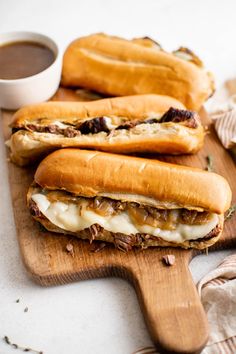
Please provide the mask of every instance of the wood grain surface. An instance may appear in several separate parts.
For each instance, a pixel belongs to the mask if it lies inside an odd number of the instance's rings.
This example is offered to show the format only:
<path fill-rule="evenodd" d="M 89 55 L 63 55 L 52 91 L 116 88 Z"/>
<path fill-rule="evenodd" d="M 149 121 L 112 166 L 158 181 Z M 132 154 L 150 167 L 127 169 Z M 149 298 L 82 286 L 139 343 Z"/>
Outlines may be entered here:
<path fill-rule="evenodd" d="M 130 281 L 135 287 L 146 322 L 154 343 L 162 352 L 175 353 L 199 353 L 206 343 L 208 335 L 208 324 L 187 264 L 196 253 L 190 250 L 173 249 L 169 248 L 161 249 L 134 250 L 128 253 L 123 253 L 109 245 L 97 253 L 92 252 L 92 248 L 88 242 L 69 237 L 51 233 L 44 230 L 32 219 L 26 207 L 26 192 L 32 180 L 35 167 L 27 168 L 20 168 L 9 162 L 9 179 L 16 227 L 20 249 L 23 261 L 30 276 L 38 283 L 45 286 L 101 277 L 118 276 Z M 236 203 L 236 167 L 228 152 L 223 149 L 218 140 L 206 114 L 202 110 L 201 115 L 204 124 L 209 126 L 203 150 L 196 155 L 176 157 L 164 156 L 161 160 L 173 162 L 185 165 L 206 168 L 206 155 L 211 155 L 213 159 L 214 171 L 226 177 L 230 184 L 233 191 L 233 202 Z M 225 225 L 224 233 L 218 243 L 211 248 L 211 250 L 235 247 L 236 243 L 236 218 L 234 215 Z M 8 126 L 12 118 L 12 112 L 3 111 L 2 120 L 5 140 L 9 137 L 10 133 Z M 172 253 L 176 258 L 175 264 L 169 267 L 163 263 L 162 256 Z M 67 252 L 65 247 L 69 243 L 73 244 L 74 255 Z M 67 93 L 59 91 L 56 97 L 67 99 Z M 74 100 L 80 100 L 79 96 L 73 96 Z M 74 94 L 70 92 L 69 97 Z"/>

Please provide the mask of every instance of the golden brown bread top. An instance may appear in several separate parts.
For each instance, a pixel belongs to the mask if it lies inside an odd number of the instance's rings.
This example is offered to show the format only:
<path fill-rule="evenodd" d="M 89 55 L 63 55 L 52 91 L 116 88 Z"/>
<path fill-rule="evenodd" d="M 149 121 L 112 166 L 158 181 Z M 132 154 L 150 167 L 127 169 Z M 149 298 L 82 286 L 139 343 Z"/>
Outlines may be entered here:
<path fill-rule="evenodd" d="M 64 122 L 73 123 L 75 120 L 106 115 L 115 115 L 132 119 L 133 118 L 146 118 L 154 114 L 161 114 L 168 110 L 171 106 L 175 108 L 185 109 L 184 105 L 174 98 L 160 95 L 151 94 L 149 95 L 138 95 L 125 97 L 109 98 L 88 102 L 48 102 L 26 106 L 17 111 L 14 116 L 14 120 L 11 126 L 15 127 L 19 127 L 26 121 L 31 121 L 40 118 L 44 118 L 60 120 L 62 119 Z"/>
<path fill-rule="evenodd" d="M 58 150 L 47 157 L 40 163 L 35 175 L 35 182 L 44 188 L 51 189 L 62 189 L 75 194 L 90 197 L 98 195 L 102 195 L 110 197 L 114 199 L 126 199 L 126 200 L 150 203 L 157 207 L 161 206 L 170 208 L 183 207 L 191 209 L 202 209 L 221 214 L 225 212 L 229 207 L 231 202 L 231 190 L 226 180 L 219 175 L 198 169 L 161 162 L 154 160 L 91 151 L 72 149 Z"/>
<path fill-rule="evenodd" d="M 116 37 L 100 33 L 80 38 L 72 42 L 65 52 L 63 60 L 62 80 L 62 84 L 66 86 L 79 86 L 91 89 L 104 94 L 118 96 L 137 94 L 154 93 L 168 95 L 176 98 L 182 102 L 188 109 L 199 110 L 203 103 L 214 91 L 214 82 L 211 74 L 202 67 L 189 60 L 184 59 L 178 55 L 160 50 L 149 40 L 139 40 L 131 41 Z"/>

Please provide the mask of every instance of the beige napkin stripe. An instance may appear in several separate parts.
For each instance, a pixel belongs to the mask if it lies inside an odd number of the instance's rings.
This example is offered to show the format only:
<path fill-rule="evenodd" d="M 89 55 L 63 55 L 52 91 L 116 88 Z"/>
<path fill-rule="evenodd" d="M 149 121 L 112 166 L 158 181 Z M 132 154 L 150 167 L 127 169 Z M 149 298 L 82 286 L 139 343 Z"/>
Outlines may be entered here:
<path fill-rule="evenodd" d="M 217 278 L 212 280 L 208 283 L 207 282 L 207 286 L 210 285 L 208 286 L 212 285 L 210 286 L 216 286 L 221 285 L 227 282 L 228 280 L 229 279 L 221 278 Z M 204 286 L 203 287 L 204 289 Z"/>
<path fill-rule="evenodd" d="M 220 342 L 216 344 L 214 344 L 214 353 L 227 354 L 232 354 L 236 353 L 236 337 L 232 337 L 222 342 Z M 206 353 L 207 354 L 207 350 Z M 205 354 L 204 352 L 203 354 Z"/>
<path fill-rule="evenodd" d="M 220 264 L 218 268 L 227 267 L 235 267 L 236 265 L 236 254 L 234 254 L 229 256 L 224 260 L 223 260 L 221 264 Z"/>
<path fill-rule="evenodd" d="M 217 118 L 214 122 L 216 131 L 220 140 L 225 148 L 231 148 L 236 138 L 236 109 L 232 109 L 232 110 L 225 112 L 221 114 L 214 115 L 213 113 L 212 118 Z"/>

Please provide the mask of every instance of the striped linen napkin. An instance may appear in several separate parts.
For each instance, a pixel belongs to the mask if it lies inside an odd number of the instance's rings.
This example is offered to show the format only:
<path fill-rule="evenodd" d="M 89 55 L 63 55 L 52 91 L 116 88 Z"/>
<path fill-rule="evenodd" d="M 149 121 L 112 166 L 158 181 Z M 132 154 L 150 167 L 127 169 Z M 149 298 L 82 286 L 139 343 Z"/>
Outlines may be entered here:
<path fill-rule="evenodd" d="M 208 320 L 210 327 L 210 336 L 206 347 L 202 352 L 202 354 L 214 354 L 218 353 L 223 354 L 232 354 L 236 353 L 236 254 L 229 256 L 214 270 L 205 276 L 203 278 L 198 284 L 198 290 L 202 303 L 207 314 Z"/>
<path fill-rule="evenodd" d="M 233 255 L 229 256 L 215 269 L 201 279 L 197 286 L 198 292 L 207 315 L 210 328 L 210 335 L 208 343 L 201 353 L 202 354 L 236 354 L 236 254 Z M 132 354 L 160 354 L 154 347 L 147 347 L 145 348 L 140 348 Z"/>
<path fill-rule="evenodd" d="M 217 131 L 218 136 L 221 141 L 222 145 L 227 149 L 231 149 L 235 147 L 236 147 L 236 109 L 231 109 L 233 110 L 230 110 L 220 114 L 218 118 L 215 116 L 213 116 L 217 118 L 215 122 L 214 121 L 216 131 Z"/>
<path fill-rule="evenodd" d="M 211 118 L 213 119 L 216 132 L 222 144 L 226 149 L 230 149 L 233 153 L 236 153 L 236 93 L 229 98 L 229 99 L 222 108 L 212 113 L 211 114 Z"/>

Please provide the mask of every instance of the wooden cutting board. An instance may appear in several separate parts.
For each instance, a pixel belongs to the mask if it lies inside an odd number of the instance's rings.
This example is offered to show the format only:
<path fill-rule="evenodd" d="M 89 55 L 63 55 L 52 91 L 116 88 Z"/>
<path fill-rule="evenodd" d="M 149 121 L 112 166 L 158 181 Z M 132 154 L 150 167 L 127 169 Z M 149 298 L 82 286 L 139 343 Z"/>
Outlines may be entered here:
<path fill-rule="evenodd" d="M 160 350 L 171 353 L 199 353 L 206 343 L 208 336 L 208 327 L 207 320 L 188 267 L 189 262 L 196 253 L 191 250 L 173 249 L 169 248 L 159 249 L 135 250 L 125 254 L 109 245 L 97 253 L 91 252 L 91 245 L 87 242 L 70 237 L 53 234 L 42 229 L 31 217 L 26 207 L 26 192 L 33 179 L 34 168 L 20 168 L 9 162 L 9 180 L 19 245 L 24 264 L 30 276 L 38 283 L 45 286 L 101 277 L 118 276 L 131 281 L 136 290 L 148 329 L 155 344 Z M 197 155 L 176 157 L 164 156 L 162 160 L 190 166 L 206 168 L 206 156 L 211 155 L 213 159 L 214 171 L 226 177 L 230 184 L 233 191 L 233 202 L 236 203 L 236 167 L 230 155 L 223 149 L 205 112 L 201 111 L 202 122 L 209 127 L 209 132 L 206 136 L 204 148 Z M 225 225 L 224 233 L 219 242 L 210 249 L 213 250 L 234 247 L 236 243 L 236 218 L 234 215 Z M 12 112 L 2 111 L 4 138 L 8 139 L 10 132 L 8 125 L 12 119 Z M 81 100 L 80 93 L 77 97 L 73 92 L 60 89 L 54 99 L 66 100 L 68 99 Z M 176 258 L 175 266 L 169 267 L 163 264 L 162 257 L 168 254 L 173 254 Z M 74 257 L 66 251 L 66 246 L 69 242 L 73 244 L 74 252 Z M 89 98 L 83 96 L 82 100 Z"/>

